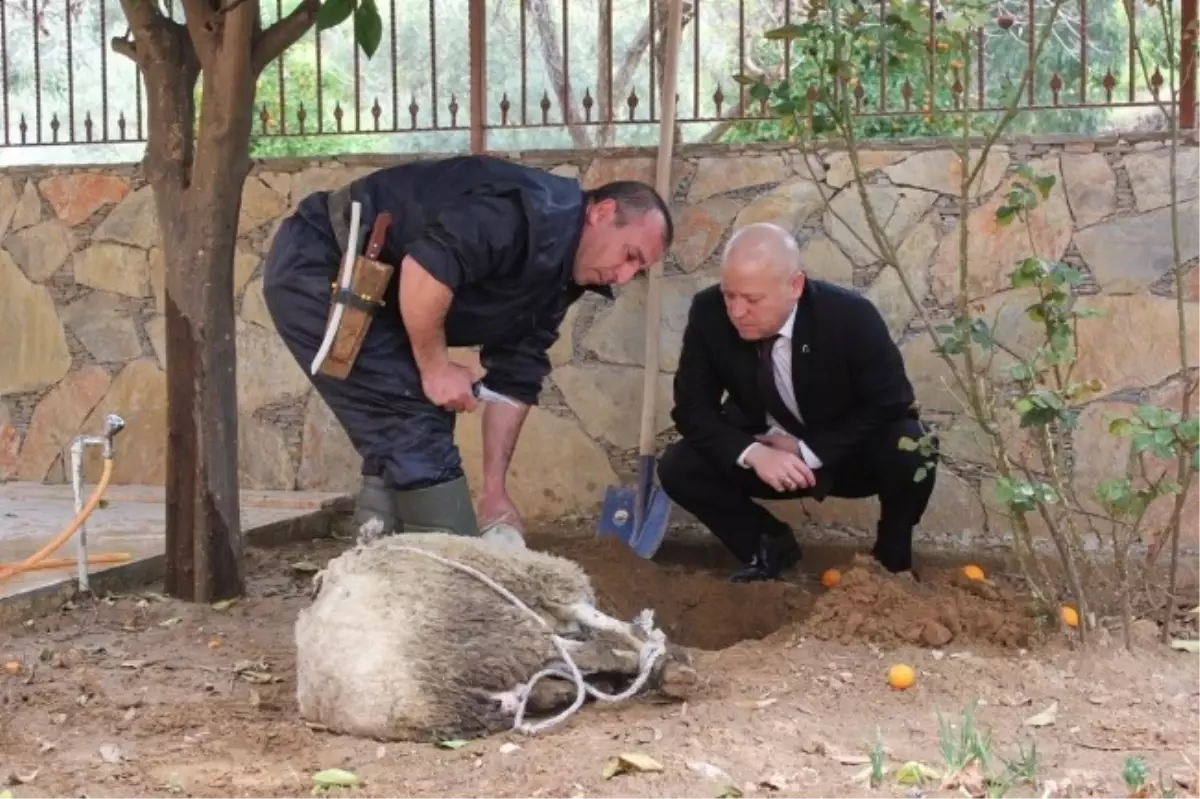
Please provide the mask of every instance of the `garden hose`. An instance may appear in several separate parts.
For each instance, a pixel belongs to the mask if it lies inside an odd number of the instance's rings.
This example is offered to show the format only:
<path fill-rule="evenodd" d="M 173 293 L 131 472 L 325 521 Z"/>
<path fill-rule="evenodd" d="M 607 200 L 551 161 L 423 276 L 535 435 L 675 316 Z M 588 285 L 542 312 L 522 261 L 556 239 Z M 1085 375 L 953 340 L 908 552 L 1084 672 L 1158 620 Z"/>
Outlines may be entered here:
<path fill-rule="evenodd" d="M 51 561 L 53 566 L 46 562 L 48 557 L 64 545 L 79 529 L 99 504 L 103 495 L 107 488 L 113 472 L 113 461 L 111 447 L 104 459 L 101 477 L 87 502 L 78 512 L 72 522 L 62 529 L 55 537 L 36 552 L 19 563 L 0 565 L 0 582 L 25 572 L 70 564 L 74 562 Z M 111 553 L 87 558 L 88 563 L 104 563 L 121 562 L 131 559 L 128 553 Z"/>

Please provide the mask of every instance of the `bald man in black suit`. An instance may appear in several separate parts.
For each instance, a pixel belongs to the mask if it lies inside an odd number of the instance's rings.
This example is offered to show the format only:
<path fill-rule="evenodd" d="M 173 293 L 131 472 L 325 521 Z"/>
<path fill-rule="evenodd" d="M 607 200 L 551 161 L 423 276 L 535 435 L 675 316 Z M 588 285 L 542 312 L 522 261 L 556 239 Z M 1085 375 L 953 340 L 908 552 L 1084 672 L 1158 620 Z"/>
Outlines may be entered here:
<path fill-rule="evenodd" d="M 922 481 L 913 478 L 928 463 L 925 455 L 898 447 L 902 436 L 916 440 L 926 433 L 915 408 L 914 395 L 901 355 L 880 313 L 866 297 L 827 282 L 805 277 L 795 237 L 777 225 L 762 222 L 738 230 L 726 245 L 719 284 L 698 292 L 691 305 L 674 385 L 673 419 L 682 438 L 665 450 L 657 472 L 664 490 L 674 502 L 699 518 L 745 566 L 730 578 L 737 581 L 776 579 L 801 556 L 791 527 L 751 500 L 878 496 L 881 507 L 873 556 L 893 573 L 912 570 L 912 531 L 926 509 L 936 476 L 936 454 Z"/>

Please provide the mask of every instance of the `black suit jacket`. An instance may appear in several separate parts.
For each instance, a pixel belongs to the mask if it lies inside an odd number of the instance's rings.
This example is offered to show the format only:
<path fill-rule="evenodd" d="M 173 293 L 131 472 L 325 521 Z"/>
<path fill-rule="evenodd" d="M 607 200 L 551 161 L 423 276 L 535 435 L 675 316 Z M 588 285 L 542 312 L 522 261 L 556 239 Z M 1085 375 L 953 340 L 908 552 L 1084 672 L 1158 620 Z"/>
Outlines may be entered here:
<path fill-rule="evenodd" d="M 880 313 L 867 298 L 835 284 L 809 278 L 799 301 L 793 332 L 793 380 L 803 425 L 791 417 L 777 420 L 802 440 L 822 460 L 815 495 L 824 496 L 830 488 L 831 473 L 848 460 L 872 432 L 912 411 L 915 397 L 900 354 Z M 674 382 L 673 420 L 682 437 L 721 465 L 736 466 L 737 457 L 766 429 L 767 406 L 757 380 L 759 342 L 743 341 L 729 320 L 719 284 L 697 292 L 691 305 Z"/>

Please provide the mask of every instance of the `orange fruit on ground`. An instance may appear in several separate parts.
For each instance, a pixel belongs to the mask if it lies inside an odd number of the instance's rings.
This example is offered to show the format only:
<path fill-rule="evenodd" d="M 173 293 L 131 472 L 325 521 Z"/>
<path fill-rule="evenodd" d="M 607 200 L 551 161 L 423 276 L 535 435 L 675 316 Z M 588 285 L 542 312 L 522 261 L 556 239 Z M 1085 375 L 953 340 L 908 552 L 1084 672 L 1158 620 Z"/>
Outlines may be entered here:
<path fill-rule="evenodd" d="M 979 566 L 972 564 L 963 567 L 962 572 L 966 578 L 972 581 L 983 581 L 985 578 L 985 573 Z"/>
<path fill-rule="evenodd" d="M 830 568 L 823 572 L 820 579 L 822 585 L 827 588 L 831 589 L 840 583 L 841 575 L 837 569 Z"/>
<path fill-rule="evenodd" d="M 1073 628 L 1078 627 L 1079 621 L 1079 616 L 1077 611 L 1073 607 L 1067 606 L 1062 606 L 1060 614 L 1062 622 L 1068 626 Z"/>
<path fill-rule="evenodd" d="M 903 664 L 896 664 L 891 667 L 888 672 L 888 683 L 893 689 L 900 690 L 905 690 L 914 684 L 916 676 L 914 670 L 910 666 Z"/>

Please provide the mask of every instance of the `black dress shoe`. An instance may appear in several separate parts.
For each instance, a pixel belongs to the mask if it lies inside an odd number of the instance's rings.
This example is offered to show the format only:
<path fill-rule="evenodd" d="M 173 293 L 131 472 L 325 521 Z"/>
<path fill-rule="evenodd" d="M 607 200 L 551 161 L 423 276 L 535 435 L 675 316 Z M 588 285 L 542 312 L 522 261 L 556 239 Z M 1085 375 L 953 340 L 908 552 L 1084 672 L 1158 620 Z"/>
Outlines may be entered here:
<path fill-rule="evenodd" d="M 774 536 L 761 536 L 759 550 L 753 557 L 749 565 L 731 575 L 728 581 L 737 583 L 773 580 L 781 579 L 782 572 L 798 563 L 801 557 L 801 550 L 794 537 L 789 533 L 784 535 Z"/>

